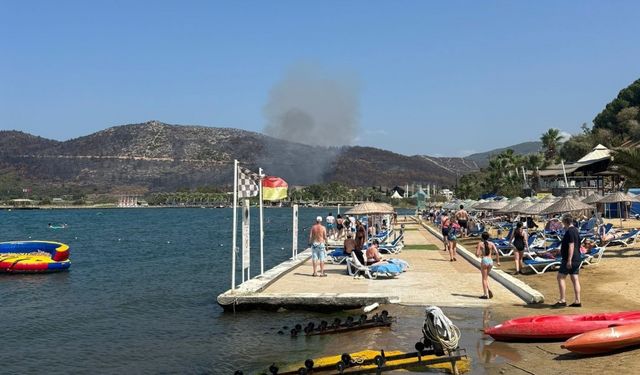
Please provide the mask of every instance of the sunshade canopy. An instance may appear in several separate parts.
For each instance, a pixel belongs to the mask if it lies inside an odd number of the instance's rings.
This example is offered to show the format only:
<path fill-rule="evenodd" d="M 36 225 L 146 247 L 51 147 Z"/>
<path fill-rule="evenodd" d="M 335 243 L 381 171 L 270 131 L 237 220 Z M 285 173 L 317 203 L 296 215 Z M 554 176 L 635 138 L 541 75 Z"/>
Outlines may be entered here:
<path fill-rule="evenodd" d="M 599 203 L 607 203 L 628 202 L 636 202 L 640 201 L 637 196 L 627 193 L 621 192 L 617 192 L 612 194 L 608 195 L 597 201 Z"/>
<path fill-rule="evenodd" d="M 380 214 L 390 214 L 394 212 L 394 208 L 390 205 L 385 203 L 365 202 L 352 207 L 353 208 L 346 212 L 346 214 L 355 215 Z"/>
<path fill-rule="evenodd" d="M 563 197 L 546 208 L 540 212 L 542 213 L 540 214 L 560 213 L 570 212 L 584 210 L 590 210 L 594 207 L 571 197 Z"/>
<path fill-rule="evenodd" d="M 603 198 L 600 194 L 596 193 L 593 193 L 591 194 L 582 200 L 583 203 L 592 204 L 592 203 L 596 203 Z"/>

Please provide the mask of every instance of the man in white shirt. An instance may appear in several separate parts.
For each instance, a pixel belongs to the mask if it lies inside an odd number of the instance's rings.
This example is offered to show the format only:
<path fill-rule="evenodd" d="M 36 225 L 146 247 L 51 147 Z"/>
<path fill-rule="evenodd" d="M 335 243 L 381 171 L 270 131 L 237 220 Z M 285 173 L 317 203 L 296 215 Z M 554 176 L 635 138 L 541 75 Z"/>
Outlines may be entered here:
<path fill-rule="evenodd" d="M 336 220 L 332 213 L 328 213 L 330 214 L 326 217 L 326 221 L 329 238 L 334 238 L 335 236 Z"/>

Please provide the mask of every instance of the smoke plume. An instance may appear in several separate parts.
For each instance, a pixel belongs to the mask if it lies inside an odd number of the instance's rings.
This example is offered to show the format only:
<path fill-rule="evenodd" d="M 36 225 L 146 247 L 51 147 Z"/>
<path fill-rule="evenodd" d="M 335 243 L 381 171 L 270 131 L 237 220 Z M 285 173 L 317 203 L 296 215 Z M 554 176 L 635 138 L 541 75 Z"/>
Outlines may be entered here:
<path fill-rule="evenodd" d="M 329 74 L 316 67 L 308 65 L 297 65 L 288 71 L 284 78 L 273 87 L 264 110 L 267 123 L 264 130 L 266 134 L 280 139 L 317 146 L 339 146 L 352 144 L 358 134 L 358 120 L 359 112 L 358 89 L 355 79 L 339 74 Z"/>

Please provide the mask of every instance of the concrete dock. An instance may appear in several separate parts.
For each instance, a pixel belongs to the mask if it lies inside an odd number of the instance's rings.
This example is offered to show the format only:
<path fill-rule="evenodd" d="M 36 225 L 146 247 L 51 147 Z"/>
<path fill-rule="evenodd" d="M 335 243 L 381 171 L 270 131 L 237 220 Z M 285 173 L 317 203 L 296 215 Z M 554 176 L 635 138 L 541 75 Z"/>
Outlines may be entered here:
<path fill-rule="evenodd" d="M 267 272 L 262 276 L 244 283 L 234 290 L 230 290 L 218 296 L 218 303 L 226 310 L 243 310 L 257 308 L 277 309 L 282 308 L 292 309 L 329 310 L 356 308 L 376 302 L 381 303 L 397 303 L 407 305 L 432 305 L 458 307 L 467 306 L 484 306 L 500 304 L 521 304 L 525 302 L 533 302 L 516 293 L 519 288 L 510 285 L 511 280 L 498 282 L 491 278 L 490 283 L 494 298 L 488 301 L 479 298 L 482 293 L 480 272 L 473 263 L 465 259 L 463 254 L 457 257 L 457 261 L 451 262 L 447 253 L 442 250 L 442 242 L 423 225 L 411 219 L 404 222 L 405 226 L 405 248 L 401 253 L 385 256 L 403 259 L 410 264 L 409 270 L 392 279 L 379 278 L 374 280 L 363 278 L 355 279 L 347 274 L 345 265 L 327 264 L 325 268 L 328 277 L 313 277 L 309 251 L 303 252 L 297 260 L 289 260 Z"/>

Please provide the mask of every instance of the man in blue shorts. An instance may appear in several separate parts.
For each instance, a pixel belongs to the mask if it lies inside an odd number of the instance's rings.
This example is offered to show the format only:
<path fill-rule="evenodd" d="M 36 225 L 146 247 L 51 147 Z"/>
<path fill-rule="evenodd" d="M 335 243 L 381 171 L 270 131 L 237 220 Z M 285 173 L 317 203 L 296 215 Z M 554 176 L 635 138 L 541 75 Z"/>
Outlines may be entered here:
<path fill-rule="evenodd" d="M 311 227 L 309 239 L 309 244 L 311 245 L 312 257 L 313 277 L 318 276 L 325 277 L 327 276 L 324 271 L 324 262 L 326 255 L 327 232 L 325 228 L 321 223 L 323 218 L 319 215 L 316 219 L 316 223 Z M 317 263 L 319 264 L 320 272 L 319 276 L 316 272 Z"/>

